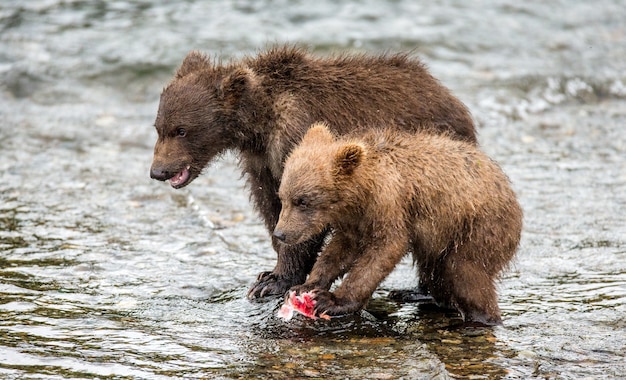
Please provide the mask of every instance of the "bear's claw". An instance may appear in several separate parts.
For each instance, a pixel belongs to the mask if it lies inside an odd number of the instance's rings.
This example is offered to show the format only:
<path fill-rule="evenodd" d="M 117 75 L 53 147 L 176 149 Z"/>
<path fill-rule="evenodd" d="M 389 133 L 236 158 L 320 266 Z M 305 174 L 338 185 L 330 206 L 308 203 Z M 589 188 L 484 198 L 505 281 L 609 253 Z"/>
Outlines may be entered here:
<path fill-rule="evenodd" d="M 256 283 L 252 285 L 247 294 L 248 299 L 254 299 L 277 295 L 284 295 L 293 283 L 290 279 L 277 275 L 272 272 L 266 271 L 268 272 L 262 272 L 258 275 Z"/>
<path fill-rule="evenodd" d="M 314 298 L 315 302 L 315 312 L 319 315 L 339 316 L 353 313 L 361 309 L 363 305 L 356 301 L 341 299 L 337 297 L 331 292 L 322 289 L 313 291 L 315 294 Z"/>

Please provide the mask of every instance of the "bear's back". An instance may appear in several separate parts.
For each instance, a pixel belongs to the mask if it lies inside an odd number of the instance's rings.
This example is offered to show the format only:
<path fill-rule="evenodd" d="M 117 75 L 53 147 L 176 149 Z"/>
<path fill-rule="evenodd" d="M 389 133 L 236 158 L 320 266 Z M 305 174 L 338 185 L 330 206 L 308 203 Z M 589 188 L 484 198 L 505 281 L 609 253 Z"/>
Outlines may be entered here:
<path fill-rule="evenodd" d="M 420 244 L 421 251 L 435 254 L 446 248 L 456 235 L 467 233 L 477 221 L 495 228 L 509 230 L 512 243 L 517 244 L 522 224 L 522 211 L 508 178 L 497 163 L 472 144 L 426 133 L 409 134 L 387 129 L 376 131 L 371 131 L 351 140 L 364 142 L 368 149 L 364 163 L 358 173 L 358 188 L 367 189 L 369 194 L 363 219 L 408 226 L 413 243 Z M 387 205 L 381 211 L 381 205 Z M 382 214 L 385 220 L 380 220 Z"/>
<path fill-rule="evenodd" d="M 293 131 L 294 126 L 302 135 L 308 126 L 315 122 L 324 121 L 339 135 L 355 130 L 366 129 L 392 124 L 403 130 L 413 131 L 428 127 L 437 131 L 448 130 L 453 138 L 476 142 L 474 124 L 468 109 L 444 86 L 430 74 L 422 62 L 405 54 L 383 55 L 348 54 L 320 58 L 309 55 L 305 50 L 291 46 L 273 48 L 259 56 L 246 59 L 245 63 L 259 77 L 262 92 L 271 96 L 275 108 L 280 110 L 281 118 L 297 125 L 286 126 L 286 130 Z"/>
<path fill-rule="evenodd" d="M 498 164 L 473 144 L 451 139 L 445 136 L 421 132 L 416 134 L 403 133 L 396 130 L 385 129 L 377 131 L 369 131 L 363 135 L 363 140 L 377 157 L 375 167 L 370 167 L 367 174 L 375 182 L 382 182 L 389 171 L 397 171 L 395 177 L 403 180 L 400 196 L 415 203 L 413 206 L 421 210 L 430 210 L 433 214 L 468 214 L 479 208 L 492 208 L 500 203 L 504 205 L 517 201 L 511 186 L 509 179 Z"/>

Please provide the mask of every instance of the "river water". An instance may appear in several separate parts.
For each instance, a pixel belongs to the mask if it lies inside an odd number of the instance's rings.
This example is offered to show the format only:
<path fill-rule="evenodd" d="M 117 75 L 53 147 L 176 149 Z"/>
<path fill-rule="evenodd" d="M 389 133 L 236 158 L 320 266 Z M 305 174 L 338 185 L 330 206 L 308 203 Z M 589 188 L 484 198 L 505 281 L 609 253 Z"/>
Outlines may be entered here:
<path fill-rule="evenodd" d="M 0 6 L 0 379 L 326 378 L 393 379 L 499 378 L 584 379 L 621 379 L 626 371 L 626 5 L 620 0 L 577 1 L 447 0 L 435 2 L 393 1 L 164 1 L 3 0 Z M 491 329 L 458 328 L 456 315 L 387 300 L 388 291 L 417 285 L 409 260 L 402 263 L 380 287 L 365 313 L 326 322 L 295 319 L 287 323 L 275 318 L 280 299 L 250 303 L 244 295 L 259 271 L 272 269 L 275 259 L 266 231 L 251 206 L 233 154 L 224 156 L 191 185 L 179 191 L 148 177 L 156 133 L 153 126 L 160 91 L 188 51 L 197 48 L 224 60 L 235 59 L 277 42 L 298 42 L 321 55 L 333 52 L 412 51 L 428 64 L 432 72 L 470 107 L 477 122 L 481 147 L 499 162 L 511 178 L 525 212 L 525 227 L 517 260 L 501 281 L 500 297 L 504 326 Z"/>

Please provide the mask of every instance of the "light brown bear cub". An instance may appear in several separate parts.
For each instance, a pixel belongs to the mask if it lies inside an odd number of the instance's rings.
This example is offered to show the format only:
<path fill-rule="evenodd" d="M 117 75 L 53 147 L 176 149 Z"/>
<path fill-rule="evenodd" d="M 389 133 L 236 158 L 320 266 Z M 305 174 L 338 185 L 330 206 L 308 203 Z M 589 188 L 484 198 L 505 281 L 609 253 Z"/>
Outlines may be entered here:
<path fill-rule="evenodd" d="M 304 284 L 292 287 L 298 293 L 315 291 L 316 312 L 337 315 L 354 312 L 364 307 L 380 282 L 384 280 L 407 252 L 412 252 L 420 277 L 420 287 L 429 292 L 439 304 L 457 309 L 465 321 L 493 325 L 501 323 L 495 281 L 514 256 L 520 239 L 522 223 L 522 211 L 508 179 L 499 166 L 472 144 L 429 133 L 406 134 L 397 130 L 368 130 L 352 136 L 335 137 L 324 124 L 315 124 L 286 160 L 279 192 L 282 208 L 273 236 L 287 245 L 299 244 L 331 226 L 333 233 Z M 343 281 L 332 294 L 329 290 L 332 283 L 344 275 Z"/>

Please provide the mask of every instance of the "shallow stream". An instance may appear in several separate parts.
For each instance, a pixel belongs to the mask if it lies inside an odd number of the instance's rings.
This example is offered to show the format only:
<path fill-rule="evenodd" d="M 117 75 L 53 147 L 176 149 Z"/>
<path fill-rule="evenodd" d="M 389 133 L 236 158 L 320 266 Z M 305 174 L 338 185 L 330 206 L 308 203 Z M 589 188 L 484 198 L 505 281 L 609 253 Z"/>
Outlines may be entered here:
<path fill-rule="evenodd" d="M 324 378 L 393 379 L 501 378 L 598 379 L 622 378 L 626 372 L 626 9 L 622 0 L 526 2 L 503 0 L 416 2 L 411 0 L 338 2 L 332 1 L 121 1 L 3 0 L 0 6 L 0 379 Z M 280 299 L 250 303 L 244 295 L 259 271 L 272 269 L 275 259 L 266 230 L 252 208 L 233 155 L 225 155 L 188 187 L 178 191 L 148 177 L 156 133 L 153 124 L 160 91 L 188 51 L 196 48 L 226 60 L 252 54 L 271 43 L 288 41 L 308 45 L 315 53 L 407 51 L 423 58 L 433 73 L 469 106 L 479 126 L 480 144 L 509 174 L 525 212 L 525 226 L 518 258 L 501 282 L 500 297 L 504 326 L 491 329 L 457 329 L 458 316 L 387 300 L 388 291 L 417 285 L 408 259 L 380 287 L 365 313 L 328 322 L 295 319 L 288 323 L 275 318 Z"/>

